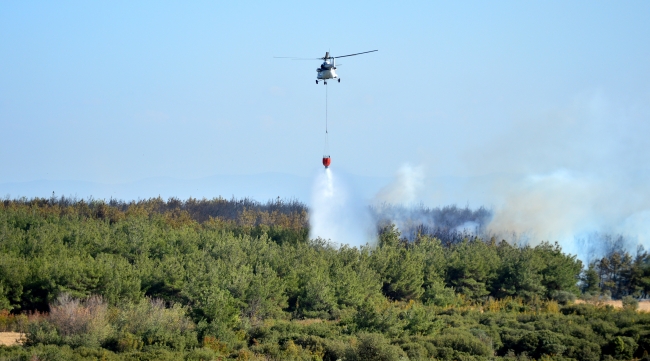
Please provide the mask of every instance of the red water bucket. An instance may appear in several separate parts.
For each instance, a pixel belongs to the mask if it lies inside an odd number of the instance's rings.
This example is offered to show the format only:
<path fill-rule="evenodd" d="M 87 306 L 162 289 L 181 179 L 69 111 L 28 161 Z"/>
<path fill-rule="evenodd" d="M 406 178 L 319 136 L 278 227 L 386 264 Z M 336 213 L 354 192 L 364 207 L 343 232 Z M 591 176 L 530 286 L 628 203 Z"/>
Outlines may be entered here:
<path fill-rule="evenodd" d="M 323 165 L 327 168 L 330 166 L 331 162 L 331 158 L 328 156 L 324 156 L 322 160 Z"/>

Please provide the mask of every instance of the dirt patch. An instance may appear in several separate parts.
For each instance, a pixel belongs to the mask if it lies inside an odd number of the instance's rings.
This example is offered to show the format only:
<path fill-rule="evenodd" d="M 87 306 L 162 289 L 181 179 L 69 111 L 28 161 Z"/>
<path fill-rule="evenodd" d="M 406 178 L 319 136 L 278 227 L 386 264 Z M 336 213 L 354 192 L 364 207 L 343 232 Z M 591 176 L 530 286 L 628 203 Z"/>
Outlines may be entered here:
<path fill-rule="evenodd" d="M 0 332 L 0 345 L 11 346 L 15 345 L 19 345 L 23 343 L 25 339 L 25 335 L 23 333 L 15 332 Z"/>
<path fill-rule="evenodd" d="M 582 300 L 576 300 L 575 303 L 578 304 L 588 303 L 596 305 L 610 305 L 614 307 L 615 308 L 622 308 L 622 301 L 620 300 L 601 301 L 593 302 L 589 302 Z M 637 311 L 650 312 L 650 301 L 646 300 L 639 302 L 639 306 L 637 310 Z"/>

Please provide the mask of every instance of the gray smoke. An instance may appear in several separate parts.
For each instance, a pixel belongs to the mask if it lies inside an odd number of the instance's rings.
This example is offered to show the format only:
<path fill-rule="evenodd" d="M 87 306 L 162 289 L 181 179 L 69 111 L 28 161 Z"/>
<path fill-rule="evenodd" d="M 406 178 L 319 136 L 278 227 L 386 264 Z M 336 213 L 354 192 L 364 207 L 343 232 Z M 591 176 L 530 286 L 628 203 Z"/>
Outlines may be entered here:
<path fill-rule="evenodd" d="M 468 207 L 461 208 L 454 205 L 442 207 L 431 208 L 421 203 L 422 197 L 426 192 L 424 167 L 404 164 L 397 172 L 394 180 L 378 192 L 370 206 L 370 213 L 378 230 L 388 225 L 393 224 L 397 227 L 403 237 L 412 242 L 420 234 L 438 238 L 448 244 L 460 242 L 464 239 L 480 237 L 485 233 L 485 228 L 492 217 L 492 212 L 482 207 L 473 210 Z"/>
<path fill-rule="evenodd" d="M 491 201 L 495 210 L 494 217 L 488 226 L 489 231 L 510 240 L 518 237 L 534 244 L 544 240 L 559 242 L 564 250 L 586 261 L 595 256 L 602 254 L 606 237 L 593 235 L 615 235 L 622 238 L 626 251 L 634 251 L 637 245 L 650 246 L 650 150 L 646 139 L 650 131 L 650 113 L 647 106 L 626 106 L 610 102 L 599 92 L 578 97 L 569 107 L 535 118 L 523 119 L 499 139 L 492 139 L 476 153 L 467 155 L 467 164 L 478 173 L 507 173 L 516 175 L 502 178 L 490 184 Z"/>
<path fill-rule="evenodd" d="M 373 203 L 378 204 L 397 204 L 410 206 L 415 204 L 419 200 L 418 198 L 423 190 L 425 177 L 423 166 L 413 166 L 407 163 L 400 167 L 393 182 L 381 189 L 374 198 Z"/>
<path fill-rule="evenodd" d="M 569 106 L 537 116 L 522 117 L 513 123 L 510 131 L 496 138 L 487 139 L 465 155 L 466 173 L 474 176 L 454 179 L 453 185 L 424 177 L 423 167 L 404 165 L 398 172 L 393 183 L 381 190 L 373 200 L 372 213 L 376 221 L 395 223 L 406 238 L 411 238 L 423 229 L 464 231 L 466 236 L 494 237 L 515 243 L 535 245 L 543 241 L 559 242 L 563 250 L 586 262 L 615 250 L 633 252 L 639 245 L 650 249 L 650 147 L 647 140 L 650 133 L 650 102 L 629 105 L 610 101 L 599 91 L 578 96 Z M 440 204 L 443 198 L 445 202 L 485 205 L 474 209 L 453 207 L 428 208 L 416 202 Z M 456 221 L 447 224 L 441 221 L 443 213 Z"/>

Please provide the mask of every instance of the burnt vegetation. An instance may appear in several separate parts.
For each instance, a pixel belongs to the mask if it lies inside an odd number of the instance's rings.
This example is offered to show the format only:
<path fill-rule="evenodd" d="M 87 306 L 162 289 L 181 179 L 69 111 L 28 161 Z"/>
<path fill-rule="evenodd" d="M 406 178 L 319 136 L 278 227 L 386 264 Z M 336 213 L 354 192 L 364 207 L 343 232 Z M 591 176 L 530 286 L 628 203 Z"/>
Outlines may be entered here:
<path fill-rule="evenodd" d="M 438 239 L 445 245 L 449 246 L 466 240 L 489 239 L 490 237 L 486 235 L 486 226 L 492 218 L 492 212 L 488 209 L 481 207 L 477 209 L 461 208 L 454 205 L 449 206 L 432 208 L 423 206 L 409 207 L 387 204 L 370 207 L 371 213 L 380 230 L 381 229 L 394 223 L 398 227 L 402 236 L 411 242 L 421 236 L 428 236 Z"/>
<path fill-rule="evenodd" d="M 371 209 L 378 226 L 378 243 L 358 248 L 335 246 L 326 240 L 308 238 L 308 208 L 296 201 L 273 200 L 262 204 L 248 199 L 152 199 L 132 201 L 56 198 L 3 200 L 0 206 L 0 328 L 26 333 L 24 346 L 0 347 L 0 359 L 95 360 L 482 360 L 493 359 L 624 360 L 645 358 L 650 350 L 650 314 L 636 312 L 638 299 L 650 293 L 650 256 L 640 247 L 633 255 L 625 251 L 623 238 L 597 234 L 606 246 L 604 255 L 585 265 L 555 244 L 541 242 L 536 246 L 515 246 L 484 234 L 491 215 L 490 210 L 450 207 L 412 210 L 384 205 Z M 610 297 L 623 299 L 624 309 L 618 310 L 597 303 Z M 576 305 L 576 297 L 594 302 Z"/>

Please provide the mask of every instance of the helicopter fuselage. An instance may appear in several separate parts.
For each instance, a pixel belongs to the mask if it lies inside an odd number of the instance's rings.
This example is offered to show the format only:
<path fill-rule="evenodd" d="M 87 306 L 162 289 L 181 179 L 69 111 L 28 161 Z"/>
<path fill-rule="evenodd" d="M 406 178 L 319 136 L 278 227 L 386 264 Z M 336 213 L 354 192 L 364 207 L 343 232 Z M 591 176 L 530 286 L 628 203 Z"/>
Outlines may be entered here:
<path fill-rule="evenodd" d="M 317 70 L 316 68 L 317 74 L 317 79 L 321 79 L 323 80 L 330 79 L 334 79 L 338 78 L 338 77 L 335 71 L 336 69 L 335 65 L 329 62 L 330 61 L 325 61 Z"/>
<path fill-rule="evenodd" d="M 317 79 L 322 80 L 339 78 L 333 68 L 332 70 L 318 70 Z"/>

